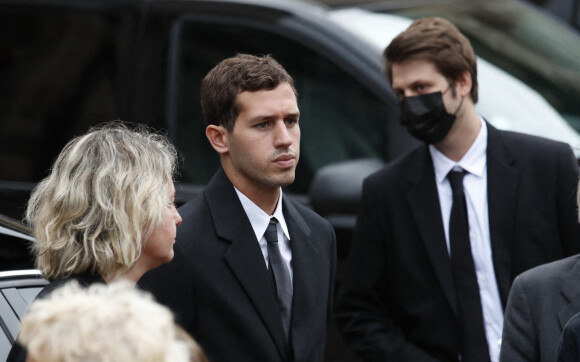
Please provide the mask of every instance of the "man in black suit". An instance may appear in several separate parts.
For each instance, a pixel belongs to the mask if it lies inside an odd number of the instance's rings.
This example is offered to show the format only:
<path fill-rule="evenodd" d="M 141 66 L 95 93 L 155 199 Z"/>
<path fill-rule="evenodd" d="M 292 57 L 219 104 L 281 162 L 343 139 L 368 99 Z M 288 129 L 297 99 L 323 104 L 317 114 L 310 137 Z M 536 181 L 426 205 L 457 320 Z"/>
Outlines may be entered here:
<path fill-rule="evenodd" d="M 336 318 L 345 340 L 360 356 L 369 361 L 498 361 L 504 310 L 512 280 L 528 268 L 580 252 L 580 234 L 574 200 L 578 171 L 573 153 L 568 145 L 537 137 L 496 130 L 476 113 L 477 91 L 476 57 L 468 40 L 448 21 L 438 18 L 418 19 L 404 32 L 397 36 L 385 50 L 388 77 L 401 105 L 401 122 L 413 136 L 425 143 L 366 179 L 352 249 L 339 293 Z"/>
<path fill-rule="evenodd" d="M 203 110 L 207 125 L 206 136 L 220 156 L 222 166 L 213 177 L 202 194 L 179 209 L 184 224 L 177 234 L 174 260 L 167 267 L 146 275 L 140 284 L 155 294 L 159 301 L 170 306 L 176 314 L 178 322 L 200 343 L 211 361 L 324 361 L 326 329 L 332 309 L 334 274 L 336 262 L 336 242 L 333 229 L 323 218 L 283 194 L 281 187 L 293 183 L 300 150 L 299 112 L 293 79 L 273 58 L 238 55 L 219 63 L 203 80 L 201 94 Z"/>

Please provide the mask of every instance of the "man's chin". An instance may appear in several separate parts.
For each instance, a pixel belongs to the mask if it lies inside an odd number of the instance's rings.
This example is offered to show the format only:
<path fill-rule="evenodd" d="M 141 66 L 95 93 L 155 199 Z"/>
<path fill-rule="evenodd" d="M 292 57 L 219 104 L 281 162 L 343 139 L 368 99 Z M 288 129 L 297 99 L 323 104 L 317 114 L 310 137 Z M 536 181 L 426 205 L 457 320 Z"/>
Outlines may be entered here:
<path fill-rule="evenodd" d="M 287 177 L 281 177 L 275 180 L 273 180 L 273 186 L 278 187 L 283 187 L 291 185 L 294 181 L 295 180 L 295 176 L 293 173 L 290 177 L 290 175 L 287 175 Z"/>
<path fill-rule="evenodd" d="M 295 180 L 295 173 L 293 169 L 291 172 L 291 175 L 290 173 L 284 176 L 286 176 L 281 181 L 281 186 L 288 186 L 292 184 Z"/>

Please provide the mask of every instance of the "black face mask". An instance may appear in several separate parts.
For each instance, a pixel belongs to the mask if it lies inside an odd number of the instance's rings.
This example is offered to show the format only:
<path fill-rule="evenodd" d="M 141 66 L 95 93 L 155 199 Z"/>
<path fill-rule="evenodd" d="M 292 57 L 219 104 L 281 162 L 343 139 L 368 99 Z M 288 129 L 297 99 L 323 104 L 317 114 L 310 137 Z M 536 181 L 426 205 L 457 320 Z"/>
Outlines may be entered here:
<path fill-rule="evenodd" d="M 443 140 L 450 130 L 456 118 L 456 114 L 462 106 L 463 98 L 455 114 L 449 114 L 445 108 L 441 92 L 409 97 L 405 97 L 400 104 L 400 108 L 401 112 L 400 117 L 401 124 L 406 127 L 409 133 L 416 138 L 429 144 L 436 144 Z"/>

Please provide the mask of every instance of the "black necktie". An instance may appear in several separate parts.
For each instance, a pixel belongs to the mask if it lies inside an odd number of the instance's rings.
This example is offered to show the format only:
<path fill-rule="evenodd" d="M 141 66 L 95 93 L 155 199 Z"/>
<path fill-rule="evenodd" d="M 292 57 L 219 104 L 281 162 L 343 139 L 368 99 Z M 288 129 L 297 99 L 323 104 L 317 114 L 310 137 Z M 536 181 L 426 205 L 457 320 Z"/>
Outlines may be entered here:
<path fill-rule="evenodd" d="M 457 297 L 461 330 L 460 334 L 461 340 L 461 350 L 462 362 L 484 361 L 489 362 L 490 358 L 483 322 L 483 316 L 479 288 L 474 265 L 470 242 L 466 202 L 463 187 L 463 177 L 466 171 L 450 171 L 448 175 L 453 194 L 453 201 L 450 218 L 449 231 L 452 270 Z"/>
<path fill-rule="evenodd" d="M 278 220 L 272 217 L 264 235 L 268 245 L 268 251 L 270 266 L 270 268 L 274 276 L 278 301 L 282 322 L 287 340 L 289 338 L 291 310 L 292 300 L 292 289 L 289 271 L 281 255 L 278 243 L 277 230 Z"/>

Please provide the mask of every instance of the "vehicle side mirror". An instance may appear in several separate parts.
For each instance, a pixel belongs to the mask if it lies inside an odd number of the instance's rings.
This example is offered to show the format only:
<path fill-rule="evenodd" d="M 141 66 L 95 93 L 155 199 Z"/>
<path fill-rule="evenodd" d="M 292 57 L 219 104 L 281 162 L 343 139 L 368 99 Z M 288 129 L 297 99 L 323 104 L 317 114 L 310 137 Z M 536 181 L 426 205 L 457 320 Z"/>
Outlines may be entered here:
<path fill-rule="evenodd" d="M 340 261 L 347 257 L 352 239 L 362 193 L 363 180 L 369 175 L 382 168 L 384 164 L 382 160 L 374 158 L 365 158 L 328 165 L 318 170 L 313 179 L 309 192 L 310 201 L 312 209 L 329 221 L 335 231 L 337 242 L 337 255 Z"/>
<path fill-rule="evenodd" d="M 314 176 L 309 192 L 310 200 L 313 210 L 322 215 L 357 215 L 360 201 L 362 194 L 362 185 L 364 178 L 378 170 L 384 166 L 384 161 L 374 158 L 365 158 L 328 165 L 319 169 Z"/>

